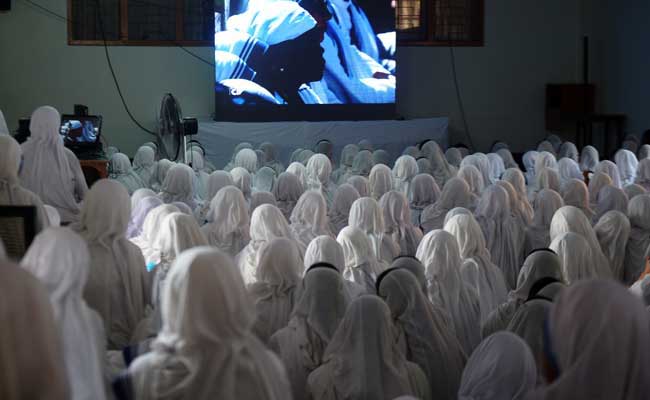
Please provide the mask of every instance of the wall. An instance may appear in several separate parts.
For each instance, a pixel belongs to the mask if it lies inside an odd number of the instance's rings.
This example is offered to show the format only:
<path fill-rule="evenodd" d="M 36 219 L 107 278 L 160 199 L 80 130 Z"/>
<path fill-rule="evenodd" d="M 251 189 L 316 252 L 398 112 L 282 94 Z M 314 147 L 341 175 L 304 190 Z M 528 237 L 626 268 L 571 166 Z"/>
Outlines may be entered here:
<path fill-rule="evenodd" d="M 579 67 L 580 9 L 579 0 L 522 1 L 518 0 L 486 0 L 486 46 L 481 48 L 458 48 L 456 54 L 458 75 L 472 138 L 479 149 L 486 150 L 495 139 L 506 139 L 517 151 L 533 145 L 544 136 L 544 88 L 546 83 L 575 82 Z M 44 104 L 53 105 L 63 112 L 71 112 L 73 103 L 87 104 L 91 110 L 104 115 L 106 137 L 131 156 L 139 144 L 151 138 L 131 123 L 123 109 L 109 73 L 102 47 L 67 46 L 66 23 L 46 15 L 21 0 L 14 0 L 14 10 L 7 14 L 0 14 L 0 107 L 5 113 L 11 129 L 15 128 L 19 117 L 28 116 L 35 107 Z M 185 115 L 206 116 L 213 112 L 212 68 L 191 57 L 178 48 L 110 47 L 112 60 L 130 107 L 138 120 L 151 129 L 155 128 L 157 109 L 164 93 L 171 92 L 179 98 Z M 450 116 L 452 140 L 465 141 L 451 73 L 449 48 L 399 48 L 398 112 L 406 117 Z M 61 14 L 66 15 L 66 0 L 39 1 Z M 212 52 L 208 47 L 192 50 L 209 60 Z"/>
<path fill-rule="evenodd" d="M 597 94 L 599 111 L 607 113 L 624 113 L 628 115 L 628 132 L 639 135 L 650 127 L 650 111 L 648 107 L 650 103 L 650 33 L 647 28 L 650 11 L 650 3 L 646 0 L 584 0 L 584 33 L 590 37 L 591 47 L 590 67 L 592 81 L 596 83 L 598 90 Z"/>

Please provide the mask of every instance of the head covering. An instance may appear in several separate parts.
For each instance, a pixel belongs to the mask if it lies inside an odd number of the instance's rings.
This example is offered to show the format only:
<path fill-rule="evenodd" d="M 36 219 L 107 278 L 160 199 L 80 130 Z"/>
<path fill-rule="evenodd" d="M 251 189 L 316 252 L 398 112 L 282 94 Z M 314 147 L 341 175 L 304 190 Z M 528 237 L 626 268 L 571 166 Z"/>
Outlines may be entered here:
<path fill-rule="evenodd" d="M 245 199 L 248 201 L 250 200 L 252 189 L 252 179 L 250 173 L 244 168 L 236 167 L 231 170 L 231 174 L 233 178 L 234 185 L 243 193 Z"/>
<path fill-rule="evenodd" d="M 596 173 L 601 172 L 607 174 L 612 180 L 613 185 L 618 188 L 622 188 L 623 183 L 619 169 L 613 162 L 608 160 L 604 160 L 599 163 L 596 167 L 595 171 Z"/>
<path fill-rule="evenodd" d="M 588 145 L 583 148 L 581 153 L 580 160 L 580 167 L 582 171 L 591 171 L 591 172 L 595 171 L 596 167 L 600 161 L 598 151 L 595 147 Z"/>
<path fill-rule="evenodd" d="M 638 160 L 639 162 L 643 160 L 643 159 L 650 158 L 650 145 L 646 144 L 642 144 L 644 145 L 641 145 L 638 151 Z"/>
<path fill-rule="evenodd" d="M 502 176 L 502 181 L 507 182 L 513 187 L 516 193 L 516 198 L 511 200 L 511 202 L 516 203 L 516 207 L 524 220 L 527 224 L 532 221 L 534 214 L 533 208 L 528 199 L 526 184 L 526 181 L 523 173 L 518 168 L 508 168 Z"/>
<path fill-rule="evenodd" d="M 394 323 L 405 346 L 408 359 L 420 366 L 427 377 L 432 393 L 432 398 L 441 398 L 450 399 L 455 398 L 460 383 L 460 379 L 466 358 L 460 346 L 447 325 L 444 315 L 430 304 L 425 294 L 419 290 L 419 283 L 413 274 L 403 268 L 387 272 L 379 284 L 378 295 L 384 299 L 390 310 Z"/>
<path fill-rule="evenodd" d="M 584 178 L 581 170 L 578 163 L 574 160 L 569 158 L 561 158 L 558 164 L 558 170 L 562 188 L 565 187 L 567 183 L 574 179 L 582 180 Z"/>
<path fill-rule="evenodd" d="M 427 175 L 433 176 L 433 169 L 430 161 L 425 157 L 421 156 L 421 157 L 416 159 L 418 167 L 419 172 L 425 174 L 429 174 Z"/>
<path fill-rule="evenodd" d="M 391 164 L 390 160 L 390 156 L 388 152 L 382 149 L 378 149 L 373 152 L 372 158 L 373 160 L 373 164 L 376 165 L 382 164 L 388 166 L 392 165 Z"/>
<path fill-rule="evenodd" d="M 345 268 L 345 258 L 343 249 L 339 243 L 330 236 L 323 235 L 317 237 L 311 241 L 305 253 L 303 265 L 305 272 L 312 266 L 318 263 L 326 263 L 331 265 L 342 273 Z"/>
<path fill-rule="evenodd" d="M 391 265 L 390 269 L 400 268 L 409 271 L 416 279 L 420 288 L 426 297 L 428 296 L 428 284 L 425 273 L 425 269 L 421 262 L 416 258 L 412 256 L 402 256 L 395 259 Z"/>
<path fill-rule="evenodd" d="M 575 144 L 571 142 L 564 142 L 561 146 L 559 151 L 558 158 L 562 159 L 563 158 L 567 158 L 577 162 L 579 159 L 579 153 Z"/>
<path fill-rule="evenodd" d="M 137 151 L 134 157 L 133 162 L 133 168 L 135 173 L 139 175 L 145 187 L 149 187 L 153 175 L 155 171 L 155 153 L 154 149 L 148 146 L 141 146 Z"/>
<path fill-rule="evenodd" d="M 306 167 L 306 171 L 308 183 L 310 189 L 319 191 L 325 199 L 327 204 L 331 204 L 333 194 L 330 187 L 330 177 L 332 169 L 330 160 L 324 154 L 316 154 L 309 159 Z"/>
<path fill-rule="evenodd" d="M 410 186 L 412 181 L 419 171 L 416 159 L 408 155 L 403 155 L 397 159 L 392 171 L 393 177 L 394 189 L 401 192 L 405 195 L 408 196 L 410 192 Z"/>
<path fill-rule="evenodd" d="M 422 146 L 421 151 L 424 156 L 430 161 L 434 178 L 439 186 L 444 186 L 448 180 L 454 177 L 457 171 L 447 161 L 439 145 L 434 140 L 429 140 Z"/>
<path fill-rule="evenodd" d="M 103 320 L 108 340 L 109 349 L 123 348 L 128 345 L 137 325 L 144 316 L 144 309 L 148 301 L 145 282 L 145 262 L 139 249 L 126 239 L 126 233 L 130 216 L 130 199 L 126 190 L 120 183 L 105 179 L 96 182 L 86 196 L 79 221 L 74 227 L 87 242 L 92 260 L 88 282 L 85 287 L 84 297 L 89 306 L 99 313 Z"/>
<path fill-rule="evenodd" d="M 371 242 L 373 251 L 376 257 L 380 260 L 389 263 L 398 255 L 400 250 L 397 245 L 390 236 L 384 235 L 385 231 L 385 226 L 382 211 L 377 201 L 369 197 L 362 197 L 355 201 L 352 205 L 349 216 L 348 225 L 360 229 L 363 233 L 367 235 Z"/>
<path fill-rule="evenodd" d="M 646 158 L 640 161 L 637 167 L 635 182 L 643 187 L 647 190 L 650 189 L 650 159 Z"/>
<path fill-rule="evenodd" d="M 369 197 L 369 183 L 367 178 L 362 176 L 355 175 L 349 178 L 347 182 L 355 188 L 361 197 Z"/>
<path fill-rule="evenodd" d="M 165 178 L 169 170 L 174 164 L 173 162 L 167 159 L 162 159 L 155 164 L 155 168 L 153 172 L 153 175 L 151 179 L 150 184 L 151 189 L 157 192 L 161 190 Z"/>
<path fill-rule="evenodd" d="M 234 256 L 244 248 L 250 239 L 249 232 L 249 216 L 248 207 L 241 191 L 233 186 L 227 186 L 220 190 L 210 203 L 209 223 L 202 227 L 202 231 L 210 245 L 218 248 L 225 253 Z"/>
<path fill-rule="evenodd" d="M 450 165 L 455 166 L 453 167 L 459 168 L 463 157 L 459 149 L 458 149 L 454 147 L 451 147 L 447 149 L 445 153 L 445 157 Z"/>
<path fill-rule="evenodd" d="M 600 218 L 607 212 L 612 210 L 621 212 L 627 215 L 628 199 L 624 191 L 611 185 L 606 185 L 599 192 L 597 204 L 595 212 L 596 211 L 593 222 L 597 223 Z"/>
<path fill-rule="evenodd" d="M 10 134 L 10 132 L 7 126 L 5 118 L 3 113 L 1 109 L 0 111 L 0 135 L 5 135 L 9 136 Z"/>
<path fill-rule="evenodd" d="M 559 148 L 560 144 L 562 143 L 560 138 L 559 145 L 556 141 L 557 147 L 552 143 L 548 140 L 545 140 L 539 143 L 537 150 L 540 152 L 546 152 L 555 156 L 556 152 Z"/>
<path fill-rule="evenodd" d="M 645 268 L 645 258 L 648 246 L 650 245 L 650 196 L 646 195 L 642 195 L 634 197 L 629 203 L 627 213 L 631 227 L 630 236 L 628 240 L 624 265 L 624 282 L 629 285 L 633 284 L 639 277 Z"/>
<path fill-rule="evenodd" d="M 333 204 L 329 211 L 329 226 L 332 233 L 336 235 L 348 224 L 349 215 L 352 205 L 360 196 L 356 189 L 351 184 L 343 184 L 337 188 L 334 197 Z"/>
<path fill-rule="evenodd" d="M 457 177 L 465 180 L 469 187 L 472 193 L 477 196 L 480 196 L 486 186 L 483 181 L 483 177 L 479 170 L 475 166 L 471 165 L 465 165 L 458 171 Z"/>
<path fill-rule="evenodd" d="M 529 392 L 535 389 L 537 380 L 537 370 L 534 356 L 526 343 L 518 336 L 508 332 L 498 332 L 485 339 L 477 348 L 469 359 L 462 376 L 461 386 L 458 395 L 459 400 L 497 399 L 510 400 L 524 400 Z"/>
<path fill-rule="evenodd" d="M 309 380 L 310 391 L 315 399 L 323 398 L 325 390 L 336 393 L 335 398 L 345 398 L 387 400 L 403 395 L 420 395 L 420 390 L 411 383 L 421 377 L 422 371 L 416 366 L 409 363 L 396 345 L 388 306 L 376 296 L 362 296 L 350 304 L 345 315 L 325 352 L 323 365 L 310 375 Z"/>
<path fill-rule="evenodd" d="M 626 247 L 630 235 L 631 227 L 630 223 L 626 215 L 618 211 L 609 211 L 600 218 L 594 229 L 604 254 L 608 261 L 613 273 L 615 279 L 622 281 L 624 277 L 624 261 L 626 253 Z"/>
<path fill-rule="evenodd" d="M 291 173 L 287 172 L 282 172 L 279 177 L 273 188 L 273 193 L 275 197 L 277 206 L 282 212 L 288 221 L 297 202 L 304 192 L 304 189 L 298 177 Z"/>
<path fill-rule="evenodd" d="M 294 162 L 289 165 L 286 171 L 287 172 L 295 175 L 299 180 L 305 190 L 308 186 L 306 167 L 302 163 L 298 162 Z"/>
<path fill-rule="evenodd" d="M 291 1 L 275 1 L 272 6 L 251 7 L 245 12 L 228 18 L 227 25 L 227 30 L 233 30 L 246 33 L 259 40 L 271 46 L 297 38 L 310 30 L 316 26 L 316 20 L 304 9 L 298 3 Z"/>
<path fill-rule="evenodd" d="M 638 195 L 641 195 L 647 193 L 646 189 L 642 186 L 638 184 L 628 184 L 630 185 L 626 185 L 623 189 L 628 198 L 628 200 L 630 200 Z"/>
<path fill-rule="evenodd" d="M 606 173 L 602 172 L 596 172 L 591 178 L 588 187 L 590 204 L 594 209 L 598 202 L 598 197 L 600 190 L 604 187 L 608 185 L 613 185 L 613 181 Z"/>
<path fill-rule="evenodd" d="M 138 206 L 139 202 L 148 197 L 156 197 L 156 193 L 152 190 L 147 188 L 140 188 L 132 193 L 131 196 L 131 207 L 132 211 L 134 209 Z"/>
<path fill-rule="evenodd" d="M 506 148 L 501 148 L 503 149 L 498 149 L 496 152 L 502 159 L 504 163 L 505 168 L 508 169 L 519 169 L 519 166 L 515 160 L 510 150 Z"/>
<path fill-rule="evenodd" d="M 164 203 L 182 202 L 188 205 L 192 210 L 197 207 L 194 197 L 193 180 L 194 174 L 192 170 L 189 166 L 182 164 L 176 164 L 171 167 L 166 176 L 162 187 L 160 196 Z"/>
<path fill-rule="evenodd" d="M 461 257 L 464 261 L 461 270 L 466 282 L 471 284 L 481 300 L 481 321 L 485 320 L 491 312 L 507 299 L 507 287 L 503 274 L 499 268 L 492 263 L 481 228 L 472 215 L 456 215 L 445 224 L 445 230 L 453 235 L 457 241 Z"/>
<path fill-rule="evenodd" d="M 582 236 L 587 242 L 590 248 L 591 253 L 589 262 L 600 277 L 606 278 L 612 276 L 611 268 L 602 252 L 601 248 L 591 224 L 583 212 L 576 208 L 571 206 L 566 206 L 559 209 L 555 214 L 552 220 L 550 228 L 550 238 L 552 242 L 563 234 L 572 232 Z"/>
<path fill-rule="evenodd" d="M 146 217 L 153 209 L 163 204 L 163 203 L 158 197 L 145 197 L 137 203 L 137 205 L 133 208 L 127 229 L 127 233 L 126 238 L 131 239 L 140 236 L 142 233 L 143 225 Z"/>
<path fill-rule="evenodd" d="M 345 268 L 343 275 L 345 279 L 362 285 L 369 294 L 374 290 L 376 277 L 384 270 L 385 266 L 379 263 L 373 249 L 372 243 L 364 232 L 355 227 L 349 226 L 341 231 L 337 237 L 337 241 L 343 249 L 345 261 Z"/>
<path fill-rule="evenodd" d="M 233 178 L 230 172 L 219 170 L 211 173 L 208 178 L 206 188 L 206 199 L 209 203 L 218 192 L 221 188 L 228 186 L 233 186 L 234 182 Z"/>
<path fill-rule="evenodd" d="M 612 281 L 595 280 L 576 283 L 562 292 L 551 310 L 548 322 L 548 345 L 547 352 L 553 354 L 559 376 L 554 382 L 538 390 L 530 399 L 578 400 L 595 399 L 640 399 L 645 397 L 650 390 L 650 382 L 646 379 L 650 372 L 650 348 L 647 339 L 650 334 L 647 313 L 642 303 L 619 284 Z M 583 313 L 588 308 L 591 313 Z"/>
<path fill-rule="evenodd" d="M 145 185 L 141 178 L 133 169 L 130 161 L 126 155 L 121 153 L 115 153 L 110 160 L 110 178 L 119 182 L 126 188 L 130 195 L 132 195 L 140 189 L 145 188 Z"/>
<path fill-rule="evenodd" d="M 76 221 L 80 209 L 78 196 L 83 196 L 87 190 L 85 181 L 79 165 L 74 154 L 65 148 L 60 134 L 61 118 L 57 110 L 48 106 L 37 108 L 33 113 L 30 122 L 30 129 L 31 135 L 27 141 L 21 145 L 23 157 L 23 167 L 20 173 L 20 178 L 23 186 L 40 197 L 43 202 L 57 208 L 64 222 Z"/>
<path fill-rule="evenodd" d="M 561 182 L 559 174 L 557 170 L 544 167 L 539 168 L 541 169 L 536 169 L 537 173 L 536 180 L 536 190 L 549 189 L 558 192 L 561 190 Z"/>
<path fill-rule="evenodd" d="M 581 180 L 574 179 L 567 182 L 563 189 L 562 194 L 565 205 L 575 207 L 583 211 L 585 215 L 589 220 L 593 219 L 594 213 L 591 208 L 590 203 L 590 193 L 585 183 Z"/>
<path fill-rule="evenodd" d="M 436 230 L 427 234 L 419 245 L 416 256 L 425 267 L 425 272 L 428 282 L 429 296 L 432 301 L 445 309 L 452 322 L 455 334 L 466 354 L 470 354 L 480 340 L 480 309 L 478 296 L 474 290 L 467 284 L 463 280 L 460 273 L 462 262 L 458 245 L 456 238 L 446 231 Z"/>
<path fill-rule="evenodd" d="M 429 232 L 436 229 L 442 229 L 444 224 L 445 217 L 448 211 L 454 208 L 459 207 L 469 208 L 476 203 L 476 197 L 472 194 L 468 185 L 462 178 L 452 178 L 444 187 L 436 203 L 426 208 L 422 214 L 420 224 L 425 232 Z"/>
<path fill-rule="evenodd" d="M 509 293 L 509 299 L 517 301 L 521 304 L 528 298 L 533 285 L 543 278 L 552 278 L 558 280 L 562 280 L 562 262 L 559 256 L 550 249 L 540 249 L 529 254 L 525 260 L 518 276 L 516 289 Z"/>
<path fill-rule="evenodd" d="M 67 228 L 51 228 L 44 231 L 36 237 L 22 261 L 22 266 L 40 280 L 48 292 L 54 311 L 54 316 L 63 340 L 63 350 L 65 361 L 65 367 L 73 398 L 90 398 L 105 399 L 105 392 L 102 370 L 104 359 L 100 357 L 104 351 L 96 340 L 104 334 L 99 317 L 88 307 L 82 297 L 89 273 L 90 257 L 87 246 L 83 239 Z M 30 317 L 35 310 L 27 310 Z"/>
<path fill-rule="evenodd" d="M 591 249 L 586 239 L 577 233 L 569 232 L 556 237 L 551 244 L 550 248 L 557 253 L 562 261 L 564 279 L 570 284 L 585 279 L 597 278 L 599 275 L 595 264 L 592 259 Z"/>
<path fill-rule="evenodd" d="M 498 154 L 494 153 L 488 153 L 487 156 L 489 160 L 490 164 L 490 172 L 491 182 L 494 183 L 501 179 L 502 174 L 505 172 L 506 168 L 502 158 Z"/>
<path fill-rule="evenodd" d="M 8 400 L 21 400 L 31 398 L 43 398 L 61 400 L 70 398 L 66 373 L 61 339 L 48 294 L 43 285 L 30 273 L 4 260 L 0 265 L 0 323 L 3 327 L 0 331 L 0 391 L 0 398 Z"/>
<path fill-rule="evenodd" d="M 373 167 L 372 154 L 370 151 L 365 150 L 361 150 L 355 155 L 350 173 L 353 175 L 358 175 L 366 177 L 370 174 L 371 168 Z"/>
<path fill-rule="evenodd" d="M 273 334 L 287 325 L 296 300 L 295 290 L 301 279 L 302 266 L 300 254 L 294 242 L 286 238 L 275 238 L 268 243 L 260 250 L 259 261 L 256 271 L 256 282 L 250 286 L 249 293 L 255 304 L 257 318 L 253 328 L 254 332 L 263 342 L 267 342 Z"/>
<path fill-rule="evenodd" d="M 394 191 L 390 191 L 383 195 L 380 201 L 380 207 L 383 212 L 384 228 L 384 232 L 390 235 L 394 241 L 400 248 L 400 255 L 407 255 L 414 256 L 422 236 L 420 229 L 412 225 L 411 220 L 409 204 L 405 196 L 400 192 Z"/>
<path fill-rule="evenodd" d="M 392 173 L 390 169 L 386 165 L 382 164 L 376 164 L 372 169 L 369 176 L 369 182 L 370 196 L 378 201 L 384 194 L 391 190 L 393 186 L 392 177 Z"/>
<path fill-rule="evenodd" d="M 256 282 L 256 269 L 258 265 L 258 261 L 259 253 L 262 247 L 274 239 L 279 238 L 291 238 L 290 230 L 286 220 L 279 209 L 273 205 L 265 204 L 255 209 L 251 217 L 250 231 L 251 241 L 237 256 L 237 262 L 243 276 L 245 284 L 250 284 Z"/>
<path fill-rule="evenodd" d="M 253 185 L 254 190 L 258 192 L 272 192 L 275 186 L 276 174 L 272 168 L 264 166 L 257 171 L 254 176 Z"/>
<path fill-rule="evenodd" d="M 251 174 L 255 173 L 258 167 L 257 162 L 257 156 L 254 150 L 246 148 L 239 151 L 236 155 L 234 161 L 234 168 L 240 167 L 245 169 Z"/>
<path fill-rule="evenodd" d="M 439 188 L 432 176 L 427 174 L 418 174 L 413 179 L 411 183 L 409 197 L 411 209 L 420 211 L 420 212 L 430 205 L 435 203 L 438 199 L 441 193 Z M 419 219 L 417 222 L 419 226 Z"/>
<path fill-rule="evenodd" d="M 513 215 L 510 198 L 506 189 L 497 185 L 492 185 L 483 192 L 476 208 L 475 214 L 477 221 L 480 225 L 487 242 L 487 247 L 495 264 L 501 268 L 509 288 L 514 288 L 522 256 L 524 237 L 524 228 Z"/>
<path fill-rule="evenodd" d="M 291 223 L 290 230 L 295 240 L 303 244 L 305 249 L 312 240 L 318 236 L 325 235 L 331 235 L 328 224 L 326 203 L 324 198 L 319 192 L 311 190 L 304 193 L 300 198 L 292 212 L 290 219 Z"/>
<path fill-rule="evenodd" d="M 529 185 L 534 182 L 535 172 L 535 167 L 536 159 L 539 154 L 537 151 L 529 151 L 523 154 L 522 160 L 526 173 L 526 179 Z"/>
<path fill-rule="evenodd" d="M 555 191 L 545 189 L 537 193 L 534 204 L 535 210 L 534 219 L 531 225 L 527 226 L 525 252 L 528 253 L 533 250 L 540 248 L 545 248 L 549 246 L 551 241 L 549 231 L 552 219 L 558 209 L 562 208 L 564 204 L 562 197 Z"/>
<path fill-rule="evenodd" d="M 163 292 L 162 303 L 163 328 L 153 344 L 152 352 L 136 360 L 129 369 L 137 398 L 146 400 L 164 397 L 191 397 L 196 400 L 219 398 L 264 399 L 282 399 L 290 389 L 278 362 L 253 335 L 251 330 L 255 317 L 254 307 L 245 289 L 240 275 L 230 258 L 225 254 L 209 248 L 198 248 L 183 253 L 176 261 L 171 269 Z"/>
<path fill-rule="evenodd" d="M 169 267 L 178 257 L 184 251 L 196 247 L 208 245 L 208 241 L 196 222 L 193 216 L 178 212 L 174 212 L 165 217 L 160 224 L 155 246 L 160 252 L 160 259 Z"/>
<path fill-rule="evenodd" d="M 263 165 L 271 168 L 277 173 L 275 174 L 279 174 L 284 170 L 284 166 L 276 159 L 277 155 L 276 146 L 269 142 L 265 142 L 260 145 L 259 149 L 264 153 L 264 157 L 262 161 Z"/>
<path fill-rule="evenodd" d="M 628 150 L 620 149 L 615 155 L 615 161 L 618 168 L 621 179 L 623 185 L 634 183 L 636 175 L 638 163 L 639 163 L 634 153 Z"/>
<path fill-rule="evenodd" d="M 270 204 L 277 207 L 277 203 L 272 192 L 259 191 L 252 194 L 250 202 L 250 212 L 252 213 L 255 209 L 261 205 L 266 204 Z"/>

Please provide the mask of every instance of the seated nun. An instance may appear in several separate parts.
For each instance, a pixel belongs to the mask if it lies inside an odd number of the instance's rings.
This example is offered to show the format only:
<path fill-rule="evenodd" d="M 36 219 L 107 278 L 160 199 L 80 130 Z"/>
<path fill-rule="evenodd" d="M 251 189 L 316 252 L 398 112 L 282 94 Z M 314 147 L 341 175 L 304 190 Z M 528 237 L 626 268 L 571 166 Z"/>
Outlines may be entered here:
<path fill-rule="evenodd" d="M 269 345 L 281 358 L 285 366 L 291 384 L 294 399 L 304 399 L 309 398 L 307 383 L 308 375 L 322 365 L 325 351 L 344 316 L 348 302 L 343 279 L 337 270 L 325 265 L 316 264 L 308 270 L 303 280 L 301 296 L 294 309 L 288 325 L 274 334 L 270 339 Z"/>
<path fill-rule="evenodd" d="M 136 359 L 130 367 L 126 379 L 131 382 L 120 386 L 132 387 L 135 399 L 155 399 L 176 398 L 199 400 L 221 399 L 262 400 L 276 400 L 287 399 L 291 389 L 280 361 L 255 336 L 252 331 L 255 318 L 254 306 L 246 291 L 240 274 L 230 257 L 217 250 L 201 247 L 183 253 L 175 262 L 168 277 L 169 284 L 165 285 L 162 297 L 162 330 L 152 346 L 153 351 Z"/>
<path fill-rule="evenodd" d="M 308 388 L 313 400 L 360 399 L 388 400 L 405 395 L 411 395 L 424 400 L 432 399 L 426 376 L 418 365 L 408 361 L 396 342 L 395 331 L 392 326 L 390 309 L 381 299 L 375 296 L 365 295 L 353 301 L 347 309 L 344 317 L 326 349 L 323 358 L 323 364 L 308 376 Z"/>
<path fill-rule="evenodd" d="M 298 300 L 298 286 L 301 280 L 302 261 L 298 249 L 294 242 L 286 238 L 278 238 L 271 241 L 263 247 L 260 253 L 256 274 L 257 281 L 249 286 L 248 291 L 255 305 L 257 318 L 253 327 L 253 331 L 263 343 L 267 343 L 270 337 L 279 330 L 287 326 L 294 306 Z"/>

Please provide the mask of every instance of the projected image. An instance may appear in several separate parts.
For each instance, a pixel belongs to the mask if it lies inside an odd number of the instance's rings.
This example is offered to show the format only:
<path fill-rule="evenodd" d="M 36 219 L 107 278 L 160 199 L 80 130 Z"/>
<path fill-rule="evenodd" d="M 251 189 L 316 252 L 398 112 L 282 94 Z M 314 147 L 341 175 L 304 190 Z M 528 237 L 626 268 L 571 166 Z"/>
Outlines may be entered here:
<path fill-rule="evenodd" d="M 78 119 L 71 119 L 69 120 L 64 120 L 60 129 L 60 133 L 63 137 L 65 143 L 68 144 L 91 143 L 95 143 L 99 132 L 99 124 L 96 120 L 90 119 L 76 120 Z"/>
<path fill-rule="evenodd" d="M 281 106 L 288 108 L 310 105 L 382 104 L 395 103 L 396 38 L 394 27 L 394 10 L 390 0 L 217 0 L 215 18 L 215 50 L 217 107 L 248 107 Z"/>

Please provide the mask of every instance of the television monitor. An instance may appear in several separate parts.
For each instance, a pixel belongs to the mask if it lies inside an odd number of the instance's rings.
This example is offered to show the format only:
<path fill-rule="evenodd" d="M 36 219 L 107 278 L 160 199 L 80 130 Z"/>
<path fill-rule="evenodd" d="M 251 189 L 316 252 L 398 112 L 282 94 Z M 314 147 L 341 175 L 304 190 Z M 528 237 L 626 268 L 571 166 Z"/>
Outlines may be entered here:
<path fill-rule="evenodd" d="M 396 64 L 396 44 L 394 2 L 386 0 L 215 0 L 215 119 L 222 121 L 354 120 L 369 119 L 391 119 L 395 117 Z"/>
<path fill-rule="evenodd" d="M 94 147 L 99 142 L 101 133 L 102 121 L 102 116 L 86 116 L 62 115 L 62 119 L 60 133 L 63 138 L 65 145 L 69 147 Z"/>

